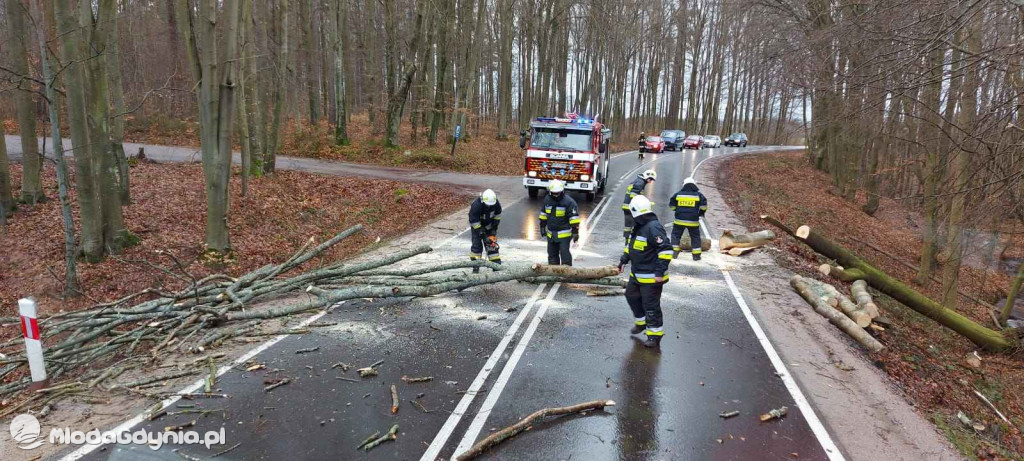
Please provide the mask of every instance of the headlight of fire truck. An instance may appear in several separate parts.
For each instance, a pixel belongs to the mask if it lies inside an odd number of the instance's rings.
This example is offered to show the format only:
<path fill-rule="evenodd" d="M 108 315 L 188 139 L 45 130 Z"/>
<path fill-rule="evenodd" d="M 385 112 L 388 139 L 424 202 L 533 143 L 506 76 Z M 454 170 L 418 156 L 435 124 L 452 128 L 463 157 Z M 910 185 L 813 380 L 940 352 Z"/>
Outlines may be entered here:
<path fill-rule="evenodd" d="M 529 177 L 537 177 L 537 172 L 535 171 L 529 171 L 528 174 Z"/>
<path fill-rule="evenodd" d="M 589 181 L 590 179 L 590 175 L 585 174 L 580 176 L 581 181 Z"/>

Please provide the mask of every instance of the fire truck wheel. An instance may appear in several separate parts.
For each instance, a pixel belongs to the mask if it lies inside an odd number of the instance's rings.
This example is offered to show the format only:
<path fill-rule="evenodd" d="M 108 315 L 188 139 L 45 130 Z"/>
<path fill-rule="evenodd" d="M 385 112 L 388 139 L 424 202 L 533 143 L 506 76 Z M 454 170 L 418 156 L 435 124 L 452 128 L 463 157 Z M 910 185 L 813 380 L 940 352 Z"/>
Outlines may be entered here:
<path fill-rule="evenodd" d="M 539 193 L 539 189 L 534 187 L 528 187 L 528 194 L 531 199 L 534 199 L 538 197 Z"/>
<path fill-rule="evenodd" d="M 586 192 L 586 201 L 588 202 L 592 202 L 595 200 L 596 194 L 595 192 Z"/>

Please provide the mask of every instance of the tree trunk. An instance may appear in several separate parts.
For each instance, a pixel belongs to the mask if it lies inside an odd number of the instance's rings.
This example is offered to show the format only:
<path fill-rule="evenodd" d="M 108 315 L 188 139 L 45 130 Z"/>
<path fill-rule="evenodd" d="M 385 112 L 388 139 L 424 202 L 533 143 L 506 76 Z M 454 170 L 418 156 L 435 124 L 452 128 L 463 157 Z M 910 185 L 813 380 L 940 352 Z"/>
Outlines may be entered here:
<path fill-rule="evenodd" d="M 921 261 L 915 282 L 922 286 L 930 277 L 934 266 L 937 243 L 938 214 L 939 202 L 936 193 L 944 176 L 945 166 L 939 160 L 939 146 L 938 137 L 940 93 L 942 82 L 942 62 L 944 49 L 936 47 L 928 55 L 925 66 L 928 73 L 930 84 L 923 90 L 923 101 L 928 107 L 922 108 L 923 118 L 919 123 L 917 134 L 920 145 L 924 146 L 925 152 L 922 175 L 923 179 L 923 209 L 924 225 L 922 236 Z"/>
<path fill-rule="evenodd" d="M 1024 264 L 1021 264 L 1014 280 L 1008 293 L 1006 302 L 1003 308 L 999 319 L 1001 324 L 1005 324 L 1011 315 L 1017 298 L 1022 286 L 1024 283 Z"/>
<path fill-rule="evenodd" d="M 111 144 L 111 153 L 116 166 L 120 200 L 122 205 L 131 204 L 129 167 L 123 146 L 124 138 L 124 118 L 127 114 L 125 106 L 123 89 L 119 40 L 119 28 L 115 2 L 109 24 L 109 30 L 108 45 L 105 51 L 106 65 L 106 70 L 109 80 L 110 103 L 114 114 L 111 118 L 110 132 Z"/>
<path fill-rule="evenodd" d="M 349 140 L 347 131 L 346 84 L 344 36 L 348 33 L 347 28 L 347 3 L 342 0 L 336 0 L 332 2 L 334 22 L 330 37 L 334 50 L 334 59 L 333 64 L 334 76 L 336 113 L 334 137 L 334 144 L 340 146 L 345 146 L 349 144 Z"/>
<path fill-rule="evenodd" d="M 238 0 L 223 0 L 223 11 L 218 13 L 218 0 L 203 0 L 198 6 L 197 16 L 193 16 L 186 0 L 179 0 L 177 11 L 180 15 L 177 23 L 190 26 L 181 33 L 186 37 L 190 64 L 198 84 L 196 91 L 199 110 L 201 151 L 207 203 L 206 227 L 204 243 L 207 252 L 219 259 L 231 251 L 228 229 L 230 168 L 232 156 L 231 148 L 232 116 L 234 111 L 235 67 L 233 63 L 237 58 L 239 4 Z M 224 19 L 219 29 L 217 19 Z"/>
<path fill-rule="evenodd" d="M 957 289 L 962 258 L 964 251 L 962 245 L 965 219 L 966 197 L 968 186 L 970 159 L 973 152 L 977 152 L 974 134 L 978 103 L 977 94 L 980 84 L 980 69 L 964 66 L 962 94 L 960 101 L 961 107 L 957 123 L 962 133 L 960 148 L 955 152 L 950 171 L 954 194 L 951 200 L 948 220 L 946 253 L 950 256 L 943 264 L 942 276 L 943 304 L 949 308 L 955 308 L 957 301 Z M 968 27 L 962 30 L 968 56 L 979 56 L 981 48 L 982 20 L 985 16 L 977 11 Z"/>
<path fill-rule="evenodd" d="M 14 99 L 21 138 L 23 174 L 22 178 L 21 201 L 29 205 L 45 199 L 42 189 L 41 180 L 42 157 L 38 148 L 38 138 L 36 132 L 36 108 L 33 99 L 33 92 L 30 73 L 27 41 L 31 36 L 26 28 L 27 6 L 24 0 L 6 0 L 6 7 L 9 27 L 10 65 L 17 87 L 14 93 Z"/>
<path fill-rule="evenodd" d="M 863 278 L 869 285 L 919 313 L 962 335 L 984 349 L 994 351 L 1004 351 L 1015 344 L 1000 333 L 984 327 L 964 316 L 934 301 L 871 265 L 845 248 L 812 231 L 808 226 L 801 226 L 796 232 L 770 217 L 762 216 L 763 219 L 785 231 L 824 256 L 833 259 L 849 270 L 854 268 L 862 271 Z"/>
<path fill-rule="evenodd" d="M 79 279 L 77 274 L 76 239 L 70 196 L 66 162 L 64 154 L 59 119 L 59 102 L 57 93 L 55 89 L 55 78 L 50 66 L 50 62 L 46 47 L 46 34 L 39 33 L 39 43 L 41 55 L 43 78 L 46 83 L 45 93 L 48 104 L 48 111 L 51 128 L 51 137 L 53 141 L 53 152 L 56 165 L 56 175 L 63 227 L 65 251 L 64 255 L 65 267 L 65 273 L 63 295 L 66 298 L 78 296 L 80 289 Z M 45 22 L 52 23 L 53 17 L 46 17 Z M 0 164 L 4 161 L 6 156 L 0 154 Z"/>
<path fill-rule="evenodd" d="M 417 69 L 415 50 L 418 49 L 422 29 L 423 17 L 421 5 L 417 10 L 412 39 L 410 44 L 411 58 L 405 65 L 408 69 L 400 81 L 394 89 L 394 93 L 389 95 L 388 99 L 387 128 L 386 145 L 390 147 L 397 147 L 399 139 L 399 127 L 402 117 L 404 106 L 408 98 L 411 85 Z M 385 9 L 393 11 L 395 0 L 385 0 Z M 397 63 L 392 63 L 391 67 L 395 67 L 396 74 L 392 77 L 397 79 Z M 392 52 L 397 55 L 397 43 Z M 397 61 L 399 56 L 392 56 L 393 60 Z"/>
<path fill-rule="evenodd" d="M 320 106 L 318 74 L 316 64 L 319 60 L 314 58 L 317 54 L 315 44 L 319 42 L 312 39 L 312 30 L 313 18 L 311 13 L 310 2 L 316 0 L 299 0 L 300 8 L 299 8 L 301 27 L 301 41 L 300 45 L 301 51 L 300 55 L 304 66 L 304 84 L 306 88 L 309 107 L 309 119 L 311 124 L 318 124 L 320 116 Z"/>
<path fill-rule="evenodd" d="M 12 193 L 10 171 L 8 154 L 5 142 L 0 142 L 0 226 L 6 225 L 6 220 L 14 211 L 14 201 Z"/>
<path fill-rule="evenodd" d="M 439 25 L 437 68 L 433 114 L 428 139 L 429 145 L 436 145 L 438 132 L 442 118 L 445 99 L 446 81 L 449 63 L 448 52 L 449 48 L 448 39 L 448 33 L 451 28 L 451 19 L 454 15 L 454 0 L 443 0 L 443 9 L 440 14 L 441 23 Z"/>
<path fill-rule="evenodd" d="M 796 274 L 791 280 L 791 285 L 818 313 L 827 318 L 830 322 L 870 351 L 875 352 L 883 350 L 884 346 L 848 317 L 844 315 L 828 304 L 825 300 L 809 283 L 810 279 L 806 279 Z"/>
<path fill-rule="evenodd" d="M 263 173 L 271 173 L 275 171 L 277 151 L 280 147 L 280 134 L 283 121 L 286 91 L 285 87 L 288 65 L 288 0 L 279 0 L 279 6 L 277 28 L 277 37 L 279 41 L 279 46 L 273 114 L 272 124 L 269 128 L 268 141 L 265 147 L 266 151 L 262 160 L 263 166 Z"/>

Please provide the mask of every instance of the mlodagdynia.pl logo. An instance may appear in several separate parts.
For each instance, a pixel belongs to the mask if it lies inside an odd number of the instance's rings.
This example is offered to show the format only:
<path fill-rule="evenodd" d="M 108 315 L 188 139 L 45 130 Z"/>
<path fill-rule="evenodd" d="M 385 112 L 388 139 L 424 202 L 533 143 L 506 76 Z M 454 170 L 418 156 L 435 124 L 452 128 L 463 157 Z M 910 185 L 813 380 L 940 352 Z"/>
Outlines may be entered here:
<path fill-rule="evenodd" d="M 40 425 L 38 421 L 34 416 L 26 414 L 22 414 L 15 417 L 10 424 L 10 433 L 20 449 L 28 450 L 36 448 L 42 444 L 44 440 L 40 436 Z"/>
<path fill-rule="evenodd" d="M 165 444 L 202 444 L 208 449 L 213 445 L 224 444 L 226 440 L 224 427 L 217 431 L 208 431 L 201 436 L 197 431 L 168 431 L 151 433 L 141 428 L 132 433 L 127 429 L 100 432 L 97 428 L 87 432 L 76 431 L 66 428 L 53 428 L 49 434 L 49 443 L 54 444 L 94 445 L 109 444 L 127 444 L 148 445 L 152 450 L 157 450 Z M 10 432 L 19 449 L 31 450 L 43 444 L 45 438 L 41 436 L 41 428 L 37 418 L 28 414 L 22 414 L 15 417 L 10 424 Z"/>

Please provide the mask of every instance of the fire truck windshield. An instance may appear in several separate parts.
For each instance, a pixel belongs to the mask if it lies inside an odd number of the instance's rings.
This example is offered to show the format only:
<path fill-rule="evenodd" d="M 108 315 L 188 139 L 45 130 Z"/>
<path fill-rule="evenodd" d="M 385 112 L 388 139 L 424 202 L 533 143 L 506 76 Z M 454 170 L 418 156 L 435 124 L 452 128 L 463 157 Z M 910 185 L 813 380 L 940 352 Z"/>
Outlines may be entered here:
<path fill-rule="evenodd" d="M 555 128 L 535 127 L 530 142 L 531 148 L 538 149 L 563 150 L 585 152 L 592 149 L 591 139 L 592 132 L 588 130 L 575 130 Z"/>

